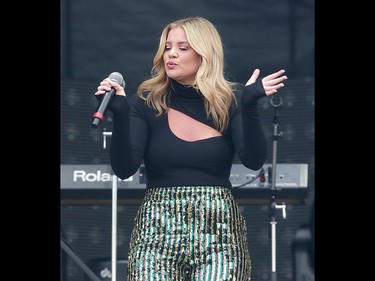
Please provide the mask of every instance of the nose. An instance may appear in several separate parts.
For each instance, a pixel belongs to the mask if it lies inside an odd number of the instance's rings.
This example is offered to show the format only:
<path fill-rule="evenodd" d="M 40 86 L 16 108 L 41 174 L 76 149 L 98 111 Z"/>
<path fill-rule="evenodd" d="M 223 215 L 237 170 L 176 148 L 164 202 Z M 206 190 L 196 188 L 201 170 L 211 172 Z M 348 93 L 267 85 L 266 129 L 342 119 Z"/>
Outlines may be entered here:
<path fill-rule="evenodd" d="M 178 57 L 178 53 L 176 49 L 175 48 L 171 48 L 168 55 L 169 55 L 170 58 L 174 58 Z"/>

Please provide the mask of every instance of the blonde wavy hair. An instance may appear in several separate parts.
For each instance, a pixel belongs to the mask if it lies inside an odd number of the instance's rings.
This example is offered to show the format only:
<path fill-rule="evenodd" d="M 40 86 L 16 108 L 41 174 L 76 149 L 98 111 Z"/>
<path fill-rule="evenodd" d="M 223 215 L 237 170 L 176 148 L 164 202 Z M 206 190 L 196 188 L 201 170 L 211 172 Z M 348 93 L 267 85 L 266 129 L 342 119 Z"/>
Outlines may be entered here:
<path fill-rule="evenodd" d="M 160 115 L 167 112 L 168 108 L 168 99 L 171 85 L 171 81 L 166 74 L 163 57 L 167 37 L 170 30 L 179 27 L 183 28 L 185 32 L 190 45 L 201 57 L 201 64 L 196 74 L 195 81 L 193 87 L 201 92 L 205 98 L 205 108 L 207 117 L 211 116 L 218 131 L 223 133 L 228 126 L 229 120 L 229 109 L 233 101 L 237 104 L 234 93 L 237 83 L 228 81 L 224 76 L 224 53 L 221 38 L 217 30 L 213 24 L 205 18 L 199 17 L 189 17 L 169 23 L 163 30 L 160 39 L 159 46 L 153 61 L 153 66 L 151 70 L 151 77 L 140 84 L 137 91 L 138 96 L 145 100 L 148 106 L 155 108 Z"/>

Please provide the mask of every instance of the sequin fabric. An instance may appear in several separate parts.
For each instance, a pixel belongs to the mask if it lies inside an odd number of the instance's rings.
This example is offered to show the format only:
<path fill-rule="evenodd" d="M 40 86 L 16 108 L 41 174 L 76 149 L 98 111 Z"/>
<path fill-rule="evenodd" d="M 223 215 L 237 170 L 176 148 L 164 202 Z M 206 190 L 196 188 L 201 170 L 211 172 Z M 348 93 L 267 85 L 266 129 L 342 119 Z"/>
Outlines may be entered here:
<path fill-rule="evenodd" d="M 229 189 L 215 186 L 178 186 L 176 187 L 164 187 L 148 189 L 134 221 L 135 225 L 131 234 L 128 261 L 128 281 L 182 281 L 188 280 L 201 281 L 205 280 L 216 281 L 250 281 L 251 263 L 248 248 L 246 223 Z"/>

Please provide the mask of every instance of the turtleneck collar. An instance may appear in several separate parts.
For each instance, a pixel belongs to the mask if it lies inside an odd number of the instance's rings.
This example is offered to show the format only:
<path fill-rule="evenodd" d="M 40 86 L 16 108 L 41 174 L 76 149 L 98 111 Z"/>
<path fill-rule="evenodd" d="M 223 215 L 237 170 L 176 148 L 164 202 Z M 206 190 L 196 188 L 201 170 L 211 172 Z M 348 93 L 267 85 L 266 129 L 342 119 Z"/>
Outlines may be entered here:
<path fill-rule="evenodd" d="M 173 95 L 177 95 L 181 97 L 192 99 L 202 99 L 203 97 L 203 95 L 193 87 L 191 86 L 186 86 L 177 82 L 177 81 L 171 79 L 172 96 Z"/>
<path fill-rule="evenodd" d="M 205 102 L 204 104 L 205 99 L 201 92 L 196 90 L 192 87 L 188 87 L 181 84 L 171 79 L 172 83 L 171 85 L 172 89 L 169 102 L 170 102 L 169 106 L 172 108 L 177 110 L 203 123 L 215 128 L 214 123 L 211 117 L 207 117 L 205 109 Z"/>

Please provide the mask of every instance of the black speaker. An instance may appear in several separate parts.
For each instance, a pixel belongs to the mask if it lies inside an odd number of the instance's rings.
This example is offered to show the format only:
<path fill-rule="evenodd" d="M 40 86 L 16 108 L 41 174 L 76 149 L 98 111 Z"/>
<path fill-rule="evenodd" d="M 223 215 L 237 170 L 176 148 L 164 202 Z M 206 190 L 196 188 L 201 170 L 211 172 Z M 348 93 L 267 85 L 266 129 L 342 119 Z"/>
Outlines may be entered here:
<path fill-rule="evenodd" d="M 111 281 L 112 277 L 112 265 L 111 258 L 96 258 L 98 259 L 93 259 L 88 261 L 87 266 L 103 281 Z M 121 281 L 126 281 L 127 279 L 127 267 L 128 261 L 124 259 L 119 259 L 117 260 L 116 269 L 116 280 Z M 85 273 L 85 280 L 88 281 L 93 281 L 88 277 Z"/>

